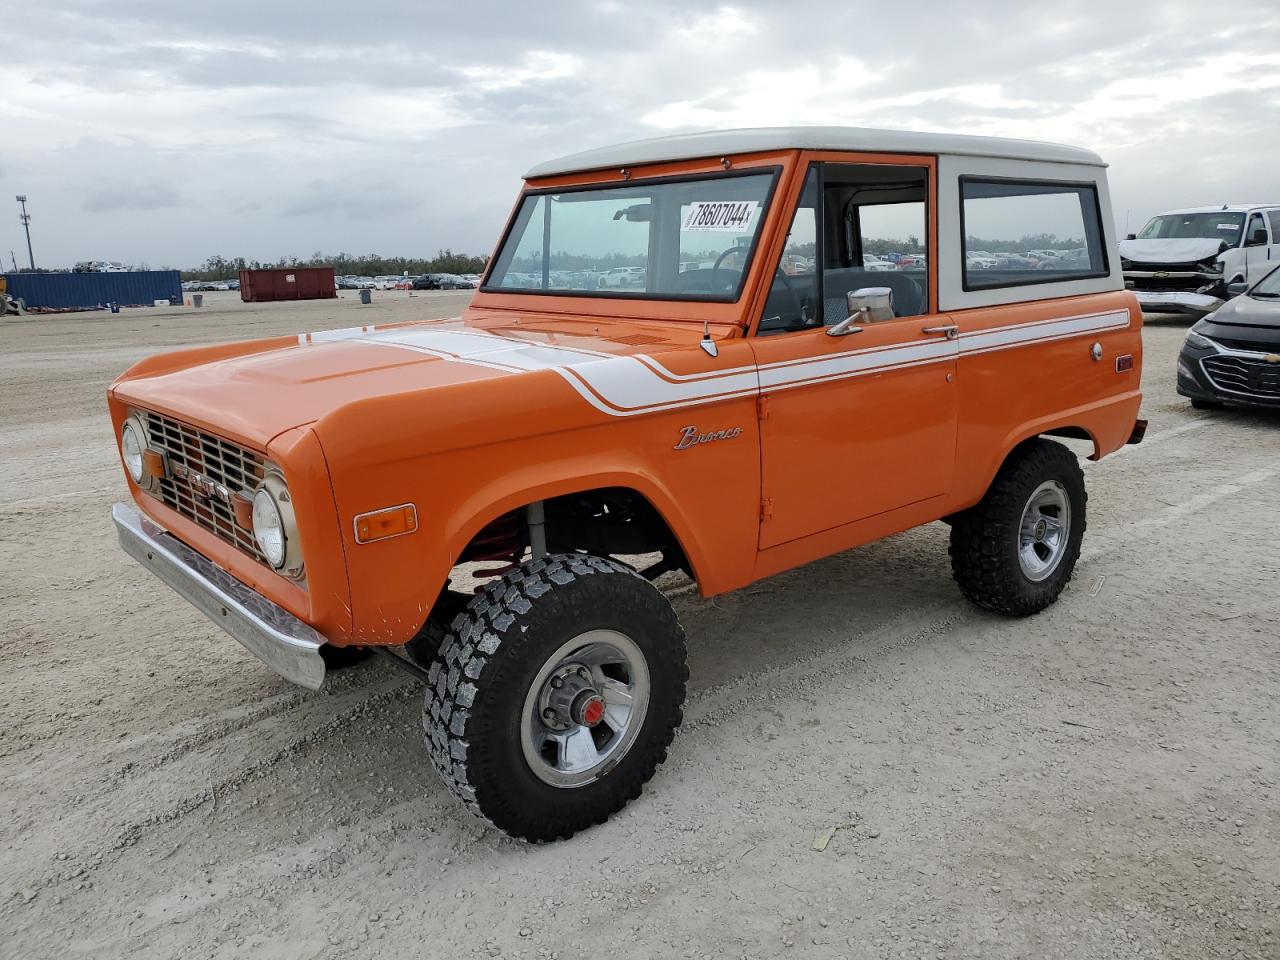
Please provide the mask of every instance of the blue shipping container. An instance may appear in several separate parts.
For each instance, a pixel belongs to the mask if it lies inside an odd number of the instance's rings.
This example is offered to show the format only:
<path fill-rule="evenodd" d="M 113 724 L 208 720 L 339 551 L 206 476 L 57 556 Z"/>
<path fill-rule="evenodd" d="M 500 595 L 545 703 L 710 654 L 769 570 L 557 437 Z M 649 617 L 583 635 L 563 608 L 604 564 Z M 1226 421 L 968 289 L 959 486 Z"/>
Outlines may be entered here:
<path fill-rule="evenodd" d="M 114 302 L 123 306 L 152 305 L 157 300 L 167 300 L 177 306 L 183 302 L 180 273 L 176 270 L 110 273 L 6 273 L 8 295 L 24 301 L 26 307 L 33 309 L 44 308 L 69 310 L 98 308 Z"/>

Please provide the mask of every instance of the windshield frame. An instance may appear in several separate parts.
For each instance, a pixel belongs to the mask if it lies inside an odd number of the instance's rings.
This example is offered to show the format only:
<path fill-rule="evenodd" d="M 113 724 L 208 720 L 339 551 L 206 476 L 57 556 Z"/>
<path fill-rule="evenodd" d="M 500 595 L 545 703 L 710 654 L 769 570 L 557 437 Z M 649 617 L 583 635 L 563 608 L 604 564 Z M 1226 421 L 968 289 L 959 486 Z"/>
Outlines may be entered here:
<path fill-rule="evenodd" d="M 701 173 L 670 174 L 559 186 L 525 187 L 519 195 L 476 292 L 504 296 L 574 298 L 636 302 L 685 302 L 715 304 L 738 304 L 742 299 L 767 229 L 784 166 L 777 163 L 736 167 Z M 512 287 L 490 286 L 490 280 L 520 218 L 520 214 L 529 197 L 612 190 L 623 188 L 735 178 L 768 175 L 770 179 L 762 201 L 750 250 L 740 272 L 737 286 L 732 293 L 718 294 L 692 293 L 651 293 L 647 291 L 516 288 Z"/>

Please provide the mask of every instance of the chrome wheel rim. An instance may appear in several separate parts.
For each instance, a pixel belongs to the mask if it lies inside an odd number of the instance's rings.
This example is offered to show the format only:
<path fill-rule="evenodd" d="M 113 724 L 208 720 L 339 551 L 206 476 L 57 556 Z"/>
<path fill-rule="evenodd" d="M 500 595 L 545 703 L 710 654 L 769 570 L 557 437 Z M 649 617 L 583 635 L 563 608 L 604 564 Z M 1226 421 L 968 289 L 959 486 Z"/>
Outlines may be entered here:
<path fill-rule="evenodd" d="M 1049 577 L 1058 567 L 1065 553 L 1071 530 L 1071 514 L 1070 501 L 1064 486 L 1056 480 L 1042 482 L 1033 492 L 1024 507 L 1019 529 L 1018 557 L 1022 572 L 1031 581 L 1040 582 Z"/>
<path fill-rule="evenodd" d="M 549 656 L 526 693 L 521 718 L 521 746 L 526 763 L 538 779 L 557 788 L 577 788 L 598 780 L 621 761 L 632 746 L 644 722 L 650 695 L 650 676 L 646 659 L 638 646 L 628 636 L 613 630 L 592 630 L 572 638 Z"/>

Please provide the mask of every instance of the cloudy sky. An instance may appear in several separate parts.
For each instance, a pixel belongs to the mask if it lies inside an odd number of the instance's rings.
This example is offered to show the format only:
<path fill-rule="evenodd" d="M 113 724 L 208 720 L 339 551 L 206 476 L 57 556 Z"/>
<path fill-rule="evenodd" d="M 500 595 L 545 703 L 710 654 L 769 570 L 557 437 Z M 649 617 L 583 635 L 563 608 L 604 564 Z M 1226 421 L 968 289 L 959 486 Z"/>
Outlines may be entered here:
<path fill-rule="evenodd" d="M 1177 205 L 1280 198 L 1280 6 L 1273 0 L 1237 0 L 1230 7 L 1194 2 L 934 3 L 631 2 L 442 3 L 239 0 L 0 0 L 7 39 L 0 65 L 0 255 L 25 251 L 14 194 L 28 194 L 37 264 L 63 267 L 84 258 L 187 267 L 213 254 L 263 259 L 326 252 L 428 255 L 443 247 L 488 254 L 527 168 L 543 158 L 620 140 L 705 128 L 802 123 L 861 125 L 1049 139 L 1090 147 L 1109 160 L 1116 220 L 1136 230 L 1152 214 Z"/>

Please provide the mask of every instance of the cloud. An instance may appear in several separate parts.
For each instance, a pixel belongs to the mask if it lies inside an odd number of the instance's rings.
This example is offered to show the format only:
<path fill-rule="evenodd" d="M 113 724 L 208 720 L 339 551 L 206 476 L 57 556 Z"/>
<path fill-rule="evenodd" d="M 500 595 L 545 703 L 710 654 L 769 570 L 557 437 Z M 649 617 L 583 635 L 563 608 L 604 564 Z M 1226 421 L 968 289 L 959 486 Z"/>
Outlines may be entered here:
<path fill-rule="evenodd" d="M 967 5 L 931 0 L 900 6 L 824 2 L 801 5 L 752 0 L 692 5 L 670 1 L 544 0 L 536 9 L 508 0 L 478 5 L 415 5 L 393 0 L 367 0 L 356 10 L 335 0 L 313 0 L 303 16 L 291 5 L 231 0 L 212 5 L 153 0 L 51 0 L 22 9 L 22 41 L 0 57 L 0 111 L 6 146 L 0 189 L 30 195 L 40 249 L 51 264 L 93 258 L 196 263 L 215 251 L 266 259 L 325 248 L 427 253 L 441 247 L 488 252 L 526 169 L 539 160 L 615 141 L 699 128 L 798 123 L 829 123 L 967 132 L 1057 140 L 1092 147 L 1110 161 L 1116 215 L 1141 220 L 1165 207 L 1255 196 L 1273 187 L 1270 159 L 1280 150 L 1280 11 L 1271 0 L 1237 0 L 1230 18 L 1213 18 L 1197 0 L 1128 5 L 1080 0 L 1068 7 L 1005 0 Z M 0 246 L 15 241 L 13 225 L 0 220 Z"/>
<path fill-rule="evenodd" d="M 83 207 L 86 212 L 100 213 L 155 211 L 180 206 L 180 196 L 177 190 L 167 184 L 151 182 L 134 181 L 127 183 L 112 183 L 91 188 L 85 199 Z"/>

